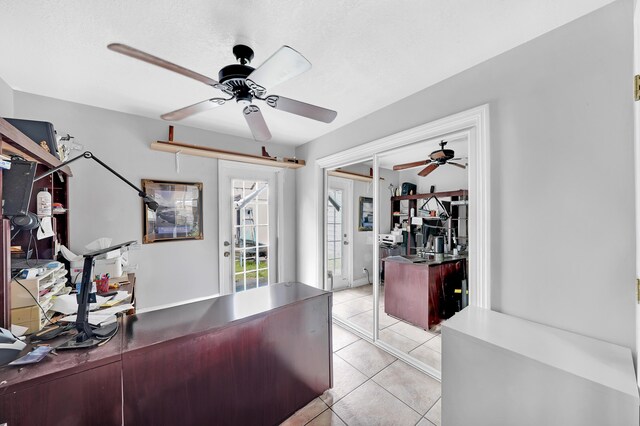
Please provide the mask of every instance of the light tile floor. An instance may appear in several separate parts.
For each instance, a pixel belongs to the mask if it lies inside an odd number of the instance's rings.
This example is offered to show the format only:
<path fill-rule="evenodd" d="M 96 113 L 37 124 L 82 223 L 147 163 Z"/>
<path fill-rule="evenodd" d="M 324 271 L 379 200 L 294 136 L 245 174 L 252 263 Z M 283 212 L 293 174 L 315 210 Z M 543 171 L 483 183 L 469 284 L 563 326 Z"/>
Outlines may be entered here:
<path fill-rule="evenodd" d="M 384 291 L 381 295 L 380 324 L 380 339 L 439 371 L 441 370 L 441 355 L 439 330 L 426 331 L 407 323 L 403 322 L 384 313 Z M 373 329 L 373 288 L 371 284 L 337 291 L 333 292 L 333 315 L 337 318 L 358 326 L 372 333 Z"/>
<path fill-rule="evenodd" d="M 439 382 L 346 330 L 333 324 L 333 361 L 334 387 L 312 401 L 282 424 L 287 426 L 308 425 L 355 425 L 440 426 L 440 403 L 441 387 Z M 418 345 L 416 350 L 429 343 L 430 339 L 426 343 L 414 342 Z M 425 349 L 430 350 L 436 346 L 435 342 Z"/>

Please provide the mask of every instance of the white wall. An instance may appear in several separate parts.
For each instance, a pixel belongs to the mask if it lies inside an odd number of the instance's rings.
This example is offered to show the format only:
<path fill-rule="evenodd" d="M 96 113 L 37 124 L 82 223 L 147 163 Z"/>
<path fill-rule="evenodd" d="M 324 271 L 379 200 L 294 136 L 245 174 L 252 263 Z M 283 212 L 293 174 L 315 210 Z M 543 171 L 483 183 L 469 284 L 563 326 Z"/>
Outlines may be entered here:
<path fill-rule="evenodd" d="M 14 111 L 14 92 L 10 86 L 6 82 L 0 78 L 0 117 L 13 117 Z"/>
<path fill-rule="evenodd" d="M 360 197 L 373 197 L 373 183 L 353 180 L 352 220 L 353 228 L 353 238 L 352 243 L 353 257 L 352 261 L 353 267 L 353 282 L 357 285 L 366 283 L 368 278 L 373 283 L 373 232 L 369 231 L 358 231 L 359 221 L 359 201 Z M 388 233 L 390 225 L 389 215 L 390 209 L 390 193 L 387 187 L 390 183 L 397 187 L 398 181 L 397 177 L 398 173 L 390 170 L 381 169 L 379 175 L 385 179 L 380 181 L 379 193 L 380 199 L 381 222 L 380 225 L 381 233 Z M 343 170 L 368 175 L 370 167 L 369 163 L 340 168 Z M 363 271 L 363 268 L 367 268 L 369 275 Z"/>
<path fill-rule="evenodd" d="M 181 156 L 180 174 L 176 173 L 174 155 L 151 150 L 149 146 L 152 141 L 168 139 L 168 122 L 156 120 L 15 91 L 15 117 L 50 121 L 61 131 L 70 133 L 81 144 L 132 182 L 139 184 L 142 178 L 150 179 L 203 182 L 204 239 L 200 241 L 163 242 L 143 245 L 140 251 L 132 251 L 132 260 L 140 266 L 137 272 L 137 301 L 140 309 L 212 295 L 219 292 L 218 277 L 218 203 L 217 160 L 199 157 Z M 136 193 L 107 171 L 91 161 L 81 160 L 71 165 L 74 177 L 70 179 L 70 197 L 69 210 L 71 250 L 82 251 L 85 244 L 99 237 L 112 237 L 114 242 L 142 239 L 142 204 Z M 175 140 L 248 153 L 260 153 L 260 143 L 254 141 L 183 126 L 175 126 Z M 285 223 L 291 224 L 284 232 L 285 259 L 293 259 L 295 255 L 295 175 L 290 171 L 285 171 Z M 270 155 L 292 156 L 292 148 L 266 143 Z M 295 263 L 285 261 L 283 281 L 295 279 Z"/>
<path fill-rule="evenodd" d="M 359 231 L 359 221 L 360 197 L 366 197 L 373 198 L 373 186 L 372 182 L 353 181 L 353 202 L 352 207 L 353 241 L 353 284 L 358 285 L 367 283 L 367 274 L 362 270 L 366 267 L 369 272 L 369 279 L 373 280 L 373 231 Z M 365 174 L 369 174 L 369 166 L 359 169 L 351 167 L 346 169 Z"/>
<path fill-rule="evenodd" d="M 491 108 L 492 238 L 492 307 L 499 311 L 622 345 L 635 351 L 634 226 L 634 187 L 632 99 L 633 12 L 631 0 L 621 0 L 413 95 L 298 148 L 295 154 L 312 164 L 315 159 L 487 103 Z M 298 214 L 305 216 L 306 223 L 317 223 L 318 189 L 320 184 L 312 166 L 297 170 Z M 304 283 L 318 285 L 318 242 L 308 233 L 298 243 L 298 277 Z M 608 208 L 602 209 L 597 196 L 612 201 Z"/>

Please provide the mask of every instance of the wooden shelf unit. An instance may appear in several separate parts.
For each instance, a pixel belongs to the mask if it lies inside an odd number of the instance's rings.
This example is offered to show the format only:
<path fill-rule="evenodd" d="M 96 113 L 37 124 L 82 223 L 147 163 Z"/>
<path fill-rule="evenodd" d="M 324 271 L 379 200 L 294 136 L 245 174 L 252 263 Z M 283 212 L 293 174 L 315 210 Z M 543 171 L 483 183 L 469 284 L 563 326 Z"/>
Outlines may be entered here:
<path fill-rule="evenodd" d="M 409 233 L 405 235 L 403 245 L 406 249 L 406 254 L 411 254 L 413 242 L 413 238 L 417 225 L 411 225 L 412 217 L 419 217 L 419 216 L 411 216 L 411 209 L 414 208 L 414 214 L 417 215 L 418 211 L 418 200 L 426 200 L 431 197 L 435 196 L 440 199 L 447 197 L 451 197 L 451 201 L 468 200 L 468 190 L 461 189 L 453 191 L 446 191 L 423 194 L 402 195 L 391 197 L 390 229 L 393 229 L 396 224 L 402 225 L 403 219 L 406 218 L 409 224 Z M 449 207 L 452 219 L 459 219 L 458 212 L 460 206 L 452 204 Z M 408 201 L 407 213 L 402 213 L 401 208 L 402 201 Z M 436 217 L 421 217 L 427 220 L 434 220 L 439 219 Z M 466 236 L 460 237 L 457 238 L 464 238 L 466 241 Z"/>
<path fill-rule="evenodd" d="M 291 159 L 279 159 L 275 157 L 270 157 L 253 155 L 217 149 L 203 146 L 171 141 L 156 141 L 151 144 L 152 150 L 189 155 L 241 162 L 276 167 L 295 169 L 305 166 L 305 160 Z"/>
<path fill-rule="evenodd" d="M 50 259 L 54 257 L 56 241 L 69 246 L 69 214 L 55 216 L 52 220 L 55 237 L 36 240 L 35 232 L 32 240 L 29 232 L 22 231 L 11 240 L 10 220 L 2 217 L 0 224 L 0 327 L 9 328 L 11 323 L 11 245 L 20 245 L 26 254 L 30 242 L 35 258 L 35 248 L 40 259 Z M 0 118 L 0 154 L 11 155 L 19 155 L 27 160 L 38 162 L 36 176 L 63 163 L 4 119 Z M 52 195 L 52 202 L 59 202 L 68 208 L 68 177 L 72 176 L 71 170 L 66 166 L 59 171 L 34 183 L 30 205 L 30 211 L 36 212 L 36 194 L 46 187 Z M 2 197 L 2 173 L 0 173 L 0 200 Z"/>
<path fill-rule="evenodd" d="M 12 322 L 15 324 L 28 327 L 26 333 L 32 333 L 37 331 L 44 327 L 47 323 L 47 317 L 51 318 L 53 315 L 52 309 L 54 296 L 61 294 L 67 282 L 67 271 L 63 264 L 57 267 L 49 270 L 31 279 L 14 279 L 12 282 L 11 296 L 12 312 Z M 36 304 L 35 299 L 42 308 L 42 309 Z"/>

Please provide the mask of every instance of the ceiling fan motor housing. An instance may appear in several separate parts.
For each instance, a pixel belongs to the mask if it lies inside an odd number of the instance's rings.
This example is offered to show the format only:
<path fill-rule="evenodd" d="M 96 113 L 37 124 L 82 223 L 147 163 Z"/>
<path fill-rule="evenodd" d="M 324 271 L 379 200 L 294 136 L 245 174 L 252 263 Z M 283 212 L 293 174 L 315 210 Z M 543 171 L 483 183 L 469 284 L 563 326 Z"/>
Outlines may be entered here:
<path fill-rule="evenodd" d="M 233 47 L 233 52 L 240 64 L 232 64 L 224 67 L 219 71 L 218 75 L 220 83 L 225 84 L 230 87 L 235 96 L 236 102 L 242 104 L 247 105 L 251 103 L 253 99 L 253 95 L 246 83 L 246 79 L 255 69 L 247 65 L 253 59 L 254 55 L 253 50 L 249 47 L 245 45 L 237 45 Z"/>
<path fill-rule="evenodd" d="M 447 149 L 443 149 L 433 152 L 430 156 L 432 160 L 432 161 L 436 162 L 440 164 L 444 164 L 455 157 L 455 153 L 453 150 Z"/>
<path fill-rule="evenodd" d="M 232 64 L 222 68 L 218 74 L 220 83 L 225 84 L 230 87 L 234 94 L 238 103 L 251 103 L 253 96 L 249 88 L 246 83 L 247 76 L 253 72 L 254 68 L 247 65 L 237 64 Z"/>

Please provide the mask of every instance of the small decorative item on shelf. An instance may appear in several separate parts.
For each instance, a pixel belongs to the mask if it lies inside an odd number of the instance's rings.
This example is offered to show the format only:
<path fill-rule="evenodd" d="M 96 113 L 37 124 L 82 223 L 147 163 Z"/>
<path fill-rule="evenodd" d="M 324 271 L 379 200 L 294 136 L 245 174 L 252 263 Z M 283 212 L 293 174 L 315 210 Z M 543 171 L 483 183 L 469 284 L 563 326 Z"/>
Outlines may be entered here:
<path fill-rule="evenodd" d="M 97 275 L 95 277 L 96 286 L 98 294 L 99 293 L 105 293 L 109 292 L 109 274 L 106 274 L 101 276 Z"/>
<path fill-rule="evenodd" d="M 55 214 L 61 214 L 66 213 L 67 210 L 64 208 L 62 203 L 53 203 L 52 206 L 52 213 Z"/>

